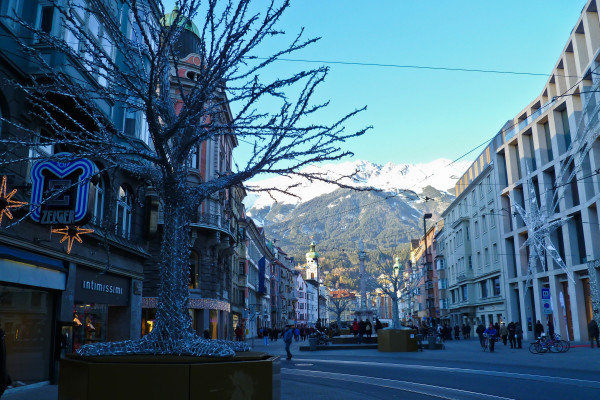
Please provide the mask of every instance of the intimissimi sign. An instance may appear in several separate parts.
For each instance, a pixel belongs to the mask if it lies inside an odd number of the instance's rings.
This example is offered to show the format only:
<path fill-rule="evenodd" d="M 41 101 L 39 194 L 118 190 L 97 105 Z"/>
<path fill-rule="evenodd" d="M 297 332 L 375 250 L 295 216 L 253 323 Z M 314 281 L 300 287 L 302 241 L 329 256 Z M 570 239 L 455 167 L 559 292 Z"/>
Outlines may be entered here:
<path fill-rule="evenodd" d="M 74 298 L 75 302 L 82 302 L 103 304 L 124 306 L 129 304 L 130 280 L 131 279 L 108 273 L 103 273 L 82 268 L 78 268 L 76 274 L 76 284 Z"/>
<path fill-rule="evenodd" d="M 86 281 L 85 279 L 82 283 L 82 288 L 85 290 L 91 290 L 101 292 L 120 295 L 124 292 L 122 287 L 99 283 L 94 281 Z"/>

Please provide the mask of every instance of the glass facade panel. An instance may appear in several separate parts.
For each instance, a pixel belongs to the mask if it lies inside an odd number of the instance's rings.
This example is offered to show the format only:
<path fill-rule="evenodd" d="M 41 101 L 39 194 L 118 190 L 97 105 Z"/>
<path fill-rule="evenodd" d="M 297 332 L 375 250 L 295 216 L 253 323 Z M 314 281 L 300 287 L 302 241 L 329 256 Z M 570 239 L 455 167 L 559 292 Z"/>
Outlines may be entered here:
<path fill-rule="evenodd" d="M 30 383 L 49 380 L 50 366 L 53 354 L 51 342 L 52 332 L 52 319 L 54 307 L 54 296 L 51 292 L 32 289 L 0 286 L 0 327 L 4 330 L 7 356 L 7 370 L 14 382 L 21 381 L 27 384 Z"/>

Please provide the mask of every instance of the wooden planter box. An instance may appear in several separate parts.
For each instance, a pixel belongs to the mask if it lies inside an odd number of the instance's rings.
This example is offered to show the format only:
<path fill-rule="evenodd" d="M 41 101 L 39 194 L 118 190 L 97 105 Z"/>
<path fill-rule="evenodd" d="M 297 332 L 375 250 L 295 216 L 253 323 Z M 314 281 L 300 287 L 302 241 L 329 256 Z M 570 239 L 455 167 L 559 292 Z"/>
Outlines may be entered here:
<path fill-rule="evenodd" d="M 161 400 L 232 399 L 270 399 L 277 400 L 281 399 L 280 374 L 280 361 L 279 357 L 257 352 L 245 352 L 230 358 L 159 356 L 145 355 L 133 356 L 108 356 L 94 357 L 68 356 L 60 360 L 60 371 L 58 393 L 58 400 Z"/>
<path fill-rule="evenodd" d="M 418 350 L 417 339 L 417 331 L 408 329 L 394 329 L 386 328 L 377 331 L 378 339 L 378 351 L 383 352 L 415 352 Z"/>

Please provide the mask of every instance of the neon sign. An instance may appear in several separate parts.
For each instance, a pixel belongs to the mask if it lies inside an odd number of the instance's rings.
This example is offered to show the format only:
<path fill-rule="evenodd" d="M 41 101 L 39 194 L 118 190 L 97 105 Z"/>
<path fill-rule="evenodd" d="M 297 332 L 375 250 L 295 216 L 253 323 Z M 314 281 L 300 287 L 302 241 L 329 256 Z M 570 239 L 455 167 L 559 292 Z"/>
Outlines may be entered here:
<path fill-rule="evenodd" d="M 91 198 L 90 193 L 91 187 L 90 178 L 97 174 L 97 168 L 92 161 L 85 159 L 76 159 L 66 162 L 55 160 L 45 160 L 35 163 L 31 172 L 32 189 L 31 200 L 31 218 L 38 223 L 48 225 L 83 225 L 89 218 L 88 209 L 92 210 L 88 205 Z M 55 155 L 60 159 L 68 158 L 71 154 L 65 153 Z"/>

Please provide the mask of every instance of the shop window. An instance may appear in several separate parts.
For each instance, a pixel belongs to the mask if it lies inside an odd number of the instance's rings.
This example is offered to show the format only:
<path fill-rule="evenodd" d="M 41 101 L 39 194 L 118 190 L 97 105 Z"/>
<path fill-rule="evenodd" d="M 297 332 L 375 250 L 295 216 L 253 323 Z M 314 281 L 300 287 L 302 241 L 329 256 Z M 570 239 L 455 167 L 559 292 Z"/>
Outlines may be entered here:
<path fill-rule="evenodd" d="M 63 340 L 68 339 L 71 335 L 71 346 L 68 347 L 72 352 L 76 352 L 79 348 L 85 344 L 89 344 L 93 343 L 106 341 L 106 331 L 108 312 L 108 306 L 103 304 L 94 304 L 76 303 L 74 308 L 73 321 L 70 335 L 68 330 L 63 327 Z"/>
<path fill-rule="evenodd" d="M 13 382 L 20 381 L 27 383 L 46 381 L 50 379 L 50 365 L 49 361 L 53 356 L 52 337 L 53 333 L 54 297 L 50 292 L 32 289 L 11 287 L 0 287 L 0 326 L 5 332 L 6 357 L 7 367 Z"/>
<path fill-rule="evenodd" d="M 130 239 L 131 229 L 132 211 L 133 197 L 131 192 L 126 186 L 120 186 L 117 203 L 116 224 L 116 234 L 126 239 Z"/>

